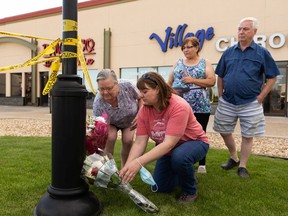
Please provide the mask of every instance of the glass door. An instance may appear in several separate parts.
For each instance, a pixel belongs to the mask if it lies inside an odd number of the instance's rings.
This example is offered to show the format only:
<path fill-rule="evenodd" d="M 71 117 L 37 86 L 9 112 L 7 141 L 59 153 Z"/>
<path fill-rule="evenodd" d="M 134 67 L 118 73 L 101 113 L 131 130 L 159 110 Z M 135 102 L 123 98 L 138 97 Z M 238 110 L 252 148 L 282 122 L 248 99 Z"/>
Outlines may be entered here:
<path fill-rule="evenodd" d="M 277 77 L 276 83 L 274 85 L 271 91 L 267 96 L 263 104 L 264 108 L 264 111 L 265 115 L 281 116 L 285 116 L 287 108 L 286 110 L 287 102 L 286 104 L 287 98 L 286 99 L 287 91 L 287 72 L 288 74 L 287 66 L 288 62 L 277 62 L 277 65 L 279 69 L 280 73 Z"/>

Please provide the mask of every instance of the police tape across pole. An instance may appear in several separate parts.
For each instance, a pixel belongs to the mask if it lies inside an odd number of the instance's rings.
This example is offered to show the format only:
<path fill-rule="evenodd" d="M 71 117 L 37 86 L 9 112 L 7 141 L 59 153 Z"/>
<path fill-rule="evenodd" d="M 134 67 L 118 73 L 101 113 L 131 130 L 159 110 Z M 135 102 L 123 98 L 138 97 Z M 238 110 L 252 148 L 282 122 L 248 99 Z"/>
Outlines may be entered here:
<path fill-rule="evenodd" d="M 12 36 L 17 37 L 22 37 L 34 39 L 49 40 L 53 42 L 40 53 L 36 56 L 29 60 L 21 64 L 8 66 L 4 67 L 0 67 L 0 72 L 6 71 L 33 65 L 49 61 L 53 61 L 50 70 L 50 75 L 48 80 L 42 92 L 42 95 L 46 95 L 50 92 L 57 80 L 58 72 L 61 62 L 63 58 L 78 58 L 86 80 L 93 94 L 96 95 L 88 71 L 86 63 L 83 52 L 83 48 L 82 46 L 81 39 L 78 35 L 78 39 L 72 38 L 67 38 L 63 40 L 63 41 L 59 38 L 54 41 L 51 39 L 20 34 L 0 31 L 0 34 Z M 40 60 L 41 57 L 49 55 L 55 52 L 55 47 L 59 42 L 63 42 L 63 45 L 77 46 L 77 53 L 71 52 L 63 52 L 60 56 L 56 56 L 47 58 Z M 63 20 L 63 31 L 71 31 L 77 29 L 77 23 L 72 20 Z"/>

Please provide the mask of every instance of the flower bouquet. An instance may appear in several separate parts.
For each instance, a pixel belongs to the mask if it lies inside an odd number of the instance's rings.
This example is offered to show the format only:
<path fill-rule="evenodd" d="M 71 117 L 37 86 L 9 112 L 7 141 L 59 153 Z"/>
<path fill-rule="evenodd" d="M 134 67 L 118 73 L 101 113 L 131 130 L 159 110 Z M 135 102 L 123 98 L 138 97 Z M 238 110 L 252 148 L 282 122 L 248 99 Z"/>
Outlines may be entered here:
<path fill-rule="evenodd" d="M 155 213 L 159 211 L 158 207 L 145 197 L 141 194 L 132 188 L 132 187 L 129 183 L 125 184 L 121 182 L 121 178 L 120 178 L 117 166 L 113 157 L 111 154 L 106 154 L 100 149 L 98 149 L 99 154 L 95 153 L 87 156 L 84 162 L 82 173 L 82 178 L 88 183 L 97 187 L 99 187 L 111 189 L 115 189 L 123 192 L 127 194 L 133 202 L 143 210 L 148 213 Z"/>
<path fill-rule="evenodd" d="M 106 112 L 102 112 L 104 113 L 100 116 L 88 116 L 88 119 L 86 123 L 86 142 L 85 140 L 86 148 L 86 154 L 89 155 L 94 153 L 98 153 L 98 148 L 103 149 L 105 148 L 105 145 L 108 137 L 109 129 L 108 116 Z"/>
<path fill-rule="evenodd" d="M 105 154 L 102 149 L 104 149 L 108 137 L 109 127 L 109 119 L 107 113 L 104 112 L 101 116 L 97 117 L 93 116 L 89 116 L 87 121 L 86 132 L 86 153 L 87 155 L 82 169 L 81 176 L 88 184 L 103 188 L 114 189 L 121 191 L 129 195 L 133 202 L 143 210 L 150 213 L 155 213 L 160 210 L 149 200 L 141 194 L 132 188 L 131 184 L 126 184 L 122 183 L 117 166 L 113 157 L 111 154 Z"/>

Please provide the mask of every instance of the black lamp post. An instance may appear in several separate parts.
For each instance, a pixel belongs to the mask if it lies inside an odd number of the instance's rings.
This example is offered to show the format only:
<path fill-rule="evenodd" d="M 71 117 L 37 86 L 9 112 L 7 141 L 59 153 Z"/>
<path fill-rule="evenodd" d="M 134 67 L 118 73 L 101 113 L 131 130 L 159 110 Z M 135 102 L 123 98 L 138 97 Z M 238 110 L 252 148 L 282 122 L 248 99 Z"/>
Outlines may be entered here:
<path fill-rule="evenodd" d="M 59 75 L 56 83 L 51 92 L 52 102 L 52 183 L 48 188 L 48 192 L 41 198 L 34 210 L 34 216 L 95 216 L 100 214 L 102 209 L 98 200 L 95 196 L 89 189 L 88 185 L 80 178 L 80 174 L 85 156 L 85 140 L 86 104 L 87 90 L 81 83 L 81 79 L 77 74 L 77 57 L 73 54 L 77 54 L 77 45 L 67 45 L 63 44 L 63 49 L 62 68 L 63 74 Z M 77 0 L 63 0 L 63 41 L 68 38 L 77 39 Z M 72 53 L 72 57 L 65 56 L 65 53 Z"/>

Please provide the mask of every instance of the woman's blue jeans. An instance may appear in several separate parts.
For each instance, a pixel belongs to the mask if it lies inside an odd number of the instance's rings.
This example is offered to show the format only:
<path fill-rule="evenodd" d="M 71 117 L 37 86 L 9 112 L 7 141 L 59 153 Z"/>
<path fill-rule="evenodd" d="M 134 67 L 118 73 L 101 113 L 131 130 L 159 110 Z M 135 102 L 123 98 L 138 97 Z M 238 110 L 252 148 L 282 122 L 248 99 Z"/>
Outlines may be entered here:
<path fill-rule="evenodd" d="M 153 177 L 158 186 L 158 191 L 156 192 L 168 193 L 174 190 L 175 187 L 179 185 L 182 189 L 182 194 L 191 195 L 196 193 L 196 182 L 194 174 L 194 164 L 206 156 L 209 148 L 209 145 L 202 141 L 196 140 L 192 140 L 184 143 L 179 146 L 173 150 L 171 154 L 164 156 L 157 160 L 155 168 Z"/>

